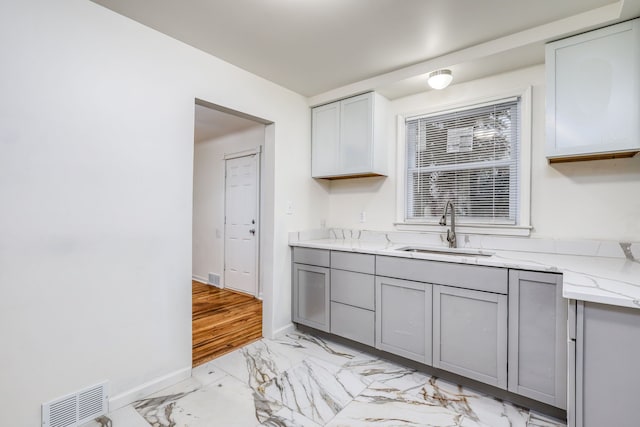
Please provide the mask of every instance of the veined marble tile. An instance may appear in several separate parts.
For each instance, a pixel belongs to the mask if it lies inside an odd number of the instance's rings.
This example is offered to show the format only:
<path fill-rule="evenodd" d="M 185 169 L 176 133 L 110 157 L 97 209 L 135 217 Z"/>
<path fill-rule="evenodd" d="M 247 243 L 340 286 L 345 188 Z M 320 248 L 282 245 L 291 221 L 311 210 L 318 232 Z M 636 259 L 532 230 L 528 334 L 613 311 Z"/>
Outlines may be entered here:
<path fill-rule="evenodd" d="M 211 365 L 223 370 L 256 390 L 260 389 L 270 381 L 305 359 L 305 354 L 275 341 L 263 339 L 235 351 L 222 356 L 210 362 Z"/>
<path fill-rule="evenodd" d="M 288 408 L 284 407 L 260 424 L 260 426 L 271 427 L 321 427 L 320 425 L 312 421 L 301 414 Z"/>
<path fill-rule="evenodd" d="M 411 390 L 407 393 L 422 400 L 429 405 L 438 405 L 464 416 L 465 421 L 463 425 L 497 427 L 501 426 L 518 427 L 531 426 L 532 414 L 526 409 L 481 393 L 475 392 L 469 389 L 432 376 L 417 393 L 415 389 Z M 558 427 L 566 425 L 538 417 L 539 422 L 546 422 L 541 426 L 550 427 Z"/>
<path fill-rule="evenodd" d="M 152 427 L 174 427 L 178 426 L 199 427 L 209 427 L 213 425 L 242 427 L 249 426 L 255 426 L 261 422 L 257 408 L 254 402 L 254 391 L 239 380 L 228 375 L 219 380 L 201 388 L 188 392 L 173 394 L 146 399 L 133 403 L 136 409 Z M 279 410 L 281 406 L 275 405 L 263 413 L 270 416 L 272 411 Z"/>
<path fill-rule="evenodd" d="M 359 394 L 366 386 L 361 377 L 341 367 L 319 359 L 308 357 L 303 362 L 289 370 L 279 377 L 273 380 L 264 387 L 264 394 L 270 400 L 280 402 L 285 406 L 301 414 L 319 424 L 324 425 L 331 419 Z"/>
<path fill-rule="evenodd" d="M 296 350 L 308 355 L 339 365 L 346 363 L 361 355 L 361 353 L 346 346 L 312 335 L 300 332 L 294 332 L 275 340 L 279 344 Z"/>
<path fill-rule="evenodd" d="M 624 255 L 627 260 L 640 263 L 640 243 L 620 242 L 619 246 Z"/>
<path fill-rule="evenodd" d="M 429 379 L 429 376 L 414 369 L 397 364 L 383 359 L 379 359 L 368 355 L 362 355 L 351 360 L 345 363 L 343 367 L 363 377 L 364 381 L 368 384 L 375 382 L 383 383 L 388 387 L 392 387 L 401 391 L 420 390 Z"/>
<path fill-rule="evenodd" d="M 149 427 L 149 425 L 139 413 L 130 405 L 124 407 L 109 413 L 107 416 L 100 417 L 95 420 L 83 425 L 83 427 Z"/>
<path fill-rule="evenodd" d="M 363 392 L 330 422 L 326 427 L 388 426 L 455 427 L 526 427 L 530 426 L 559 427 L 565 425 L 542 418 L 535 417 L 526 410 L 510 404 L 485 396 L 473 393 L 453 384 L 437 384 L 439 380 L 435 380 L 424 388 L 423 395 L 413 392 L 406 393 L 382 383 L 374 383 Z"/>
<path fill-rule="evenodd" d="M 211 383 L 219 380 L 227 374 L 226 372 L 219 368 L 212 362 L 208 362 L 197 367 L 192 369 L 192 378 L 196 379 L 199 383 L 203 385 L 207 385 Z"/>
<path fill-rule="evenodd" d="M 439 426 L 474 426 L 474 424 L 469 424 L 463 414 L 458 414 L 453 411 L 438 405 L 429 405 L 422 401 L 418 397 L 405 393 L 381 383 L 373 383 L 333 419 L 328 423 L 326 427 L 393 426 L 418 426 L 422 427 Z"/>

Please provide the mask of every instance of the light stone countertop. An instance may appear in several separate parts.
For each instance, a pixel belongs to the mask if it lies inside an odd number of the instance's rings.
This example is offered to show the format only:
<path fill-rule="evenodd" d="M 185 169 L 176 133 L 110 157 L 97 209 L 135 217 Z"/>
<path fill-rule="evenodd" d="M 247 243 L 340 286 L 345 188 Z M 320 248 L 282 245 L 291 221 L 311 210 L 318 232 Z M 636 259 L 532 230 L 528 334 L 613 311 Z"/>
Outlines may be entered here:
<path fill-rule="evenodd" d="M 563 273 L 563 294 L 565 298 L 627 307 L 640 308 L 640 259 L 634 256 L 632 250 L 627 250 L 626 257 L 616 257 L 555 253 L 533 252 L 518 250 L 492 249 L 481 249 L 482 252 L 494 253 L 490 256 L 455 255 L 409 252 L 400 251 L 397 249 L 408 246 L 435 247 L 439 249 L 447 249 L 444 245 L 405 243 L 394 242 L 387 238 L 386 241 L 347 238 L 343 239 L 327 238 L 305 240 L 290 239 L 290 246 L 324 249 L 438 261 L 537 271 Z"/>

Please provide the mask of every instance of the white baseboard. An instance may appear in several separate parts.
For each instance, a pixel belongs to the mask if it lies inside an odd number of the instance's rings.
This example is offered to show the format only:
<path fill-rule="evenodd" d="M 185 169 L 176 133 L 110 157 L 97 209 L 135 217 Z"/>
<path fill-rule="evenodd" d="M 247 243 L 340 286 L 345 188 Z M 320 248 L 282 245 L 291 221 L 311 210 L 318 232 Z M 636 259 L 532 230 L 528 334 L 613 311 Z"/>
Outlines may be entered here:
<path fill-rule="evenodd" d="M 273 338 L 277 338 L 285 336 L 287 334 L 294 332 L 296 328 L 295 329 L 295 324 L 291 323 L 274 331 L 273 336 Z"/>
<path fill-rule="evenodd" d="M 205 284 L 209 284 L 207 279 L 196 275 L 192 275 L 192 280 L 201 283 Z"/>
<path fill-rule="evenodd" d="M 186 379 L 190 377 L 192 369 L 190 366 L 173 372 L 140 385 L 110 398 L 109 401 L 109 412 L 123 407 L 146 397 L 163 389 Z"/>

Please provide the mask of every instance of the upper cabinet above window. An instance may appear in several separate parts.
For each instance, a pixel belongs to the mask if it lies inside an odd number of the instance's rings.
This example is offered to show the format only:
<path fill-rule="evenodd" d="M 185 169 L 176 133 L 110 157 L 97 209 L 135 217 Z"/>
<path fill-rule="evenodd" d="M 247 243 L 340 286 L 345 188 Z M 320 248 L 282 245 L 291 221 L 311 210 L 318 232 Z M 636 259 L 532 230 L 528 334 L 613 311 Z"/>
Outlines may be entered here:
<path fill-rule="evenodd" d="M 547 137 L 546 155 L 551 162 L 623 157 L 631 157 L 640 151 L 640 62 L 640 18 L 547 44 L 546 55 L 547 91 L 546 95 L 547 109 L 546 119 Z"/>
<path fill-rule="evenodd" d="M 371 176 L 387 176 L 387 150 L 385 128 L 386 119 L 385 112 L 388 101 L 380 95 L 371 92 L 365 94 L 345 99 L 321 106 L 312 109 L 312 177 L 317 178 L 327 178 L 332 179 Z"/>

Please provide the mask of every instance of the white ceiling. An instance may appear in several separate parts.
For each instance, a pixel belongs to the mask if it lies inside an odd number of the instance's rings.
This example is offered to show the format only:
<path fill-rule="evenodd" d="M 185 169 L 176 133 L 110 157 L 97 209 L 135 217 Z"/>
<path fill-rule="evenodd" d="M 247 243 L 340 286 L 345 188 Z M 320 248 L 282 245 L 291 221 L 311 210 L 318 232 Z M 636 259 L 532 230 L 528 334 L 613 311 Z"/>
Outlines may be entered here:
<path fill-rule="evenodd" d="M 264 126 L 264 124 L 251 120 L 216 110 L 216 109 L 196 104 L 195 109 L 194 138 L 194 142 L 198 143 L 241 131 L 257 126 Z"/>
<path fill-rule="evenodd" d="M 415 78 L 437 67 L 447 66 L 455 70 L 454 83 L 543 62 L 544 41 L 640 15 L 640 0 L 290 0 L 191 0 L 187 2 L 171 0 L 92 0 L 97 3 L 251 72 L 311 98 L 310 103 L 315 104 L 353 92 L 375 89 L 392 98 L 425 90 L 423 81 Z M 563 19 L 557 26 L 548 24 Z"/>

